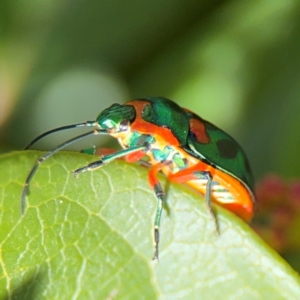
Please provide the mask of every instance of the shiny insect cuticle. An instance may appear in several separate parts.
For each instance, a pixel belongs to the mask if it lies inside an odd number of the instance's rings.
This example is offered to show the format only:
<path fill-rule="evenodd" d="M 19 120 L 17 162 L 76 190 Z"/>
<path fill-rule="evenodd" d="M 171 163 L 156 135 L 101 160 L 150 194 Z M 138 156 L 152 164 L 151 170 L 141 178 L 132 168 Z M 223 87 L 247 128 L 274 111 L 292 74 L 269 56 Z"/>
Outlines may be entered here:
<path fill-rule="evenodd" d="M 190 111 L 179 106 L 171 100 L 161 97 L 151 97 L 147 98 L 132 100 L 124 104 L 114 104 L 103 111 L 97 116 L 96 121 L 89 121 L 82 123 L 65 126 L 50 130 L 35 138 L 25 149 L 29 148 L 40 139 L 57 131 L 83 127 L 93 127 L 93 130 L 64 142 L 52 150 L 42 155 L 36 162 L 26 178 L 21 198 L 21 211 L 25 212 L 27 195 L 29 186 L 40 164 L 44 162 L 60 150 L 77 141 L 91 135 L 109 135 L 117 139 L 123 149 L 103 156 L 98 160 L 74 171 L 74 177 L 83 172 L 96 170 L 104 165 L 116 159 L 123 157 L 130 163 L 139 162 L 149 167 L 148 180 L 158 203 L 154 223 L 154 238 L 155 244 L 154 259 L 158 259 L 159 253 L 160 225 L 165 194 L 157 176 L 161 172 L 172 182 L 187 184 L 204 195 L 207 206 L 218 232 L 218 221 L 212 207 L 212 202 L 224 207 L 248 222 L 253 217 L 255 204 L 254 189 L 254 183 L 248 160 L 241 146 L 229 135 L 219 128 Z"/>

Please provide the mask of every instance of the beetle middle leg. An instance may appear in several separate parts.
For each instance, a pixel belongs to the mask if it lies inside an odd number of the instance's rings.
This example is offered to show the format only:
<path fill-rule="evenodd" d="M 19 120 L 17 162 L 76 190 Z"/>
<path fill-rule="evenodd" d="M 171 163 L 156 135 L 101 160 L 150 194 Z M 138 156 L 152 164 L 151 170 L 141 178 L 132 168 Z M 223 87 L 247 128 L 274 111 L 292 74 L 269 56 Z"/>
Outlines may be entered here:
<path fill-rule="evenodd" d="M 158 201 L 157 207 L 154 224 L 154 236 L 155 250 L 153 258 L 153 260 L 158 260 L 159 256 L 159 247 L 160 231 L 159 233 L 161 219 L 163 208 L 163 206 L 165 195 L 164 191 L 157 177 L 157 175 L 162 169 L 162 168 L 171 163 L 170 161 L 164 161 L 164 162 L 156 164 L 156 165 L 150 167 L 149 173 L 148 176 L 149 183 L 152 188 L 154 191 L 156 198 Z"/>

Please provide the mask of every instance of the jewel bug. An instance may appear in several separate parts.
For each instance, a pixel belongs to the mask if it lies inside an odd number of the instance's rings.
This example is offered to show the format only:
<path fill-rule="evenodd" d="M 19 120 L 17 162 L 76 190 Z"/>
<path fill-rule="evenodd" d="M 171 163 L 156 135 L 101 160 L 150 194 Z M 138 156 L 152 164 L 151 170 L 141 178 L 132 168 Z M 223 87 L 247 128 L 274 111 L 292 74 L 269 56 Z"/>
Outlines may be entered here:
<path fill-rule="evenodd" d="M 157 177 L 158 172 L 163 173 L 170 181 L 187 184 L 204 195 L 209 210 L 214 220 L 218 232 L 218 222 L 211 206 L 212 201 L 235 213 L 246 221 L 250 221 L 253 216 L 255 203 L 253 188 L 253 178 L 247 158 L 244 152 L 237 142 L 229 135 L 209 122 L 204 120 L 192 112 L 179 106 L 171 100 L 161 97 L 151 97 L 147 98 L 132 100 L 124 104 L 114 104 L 101 112 L 95 120 L 82 123 L 64 126 L 47 131 L 33 140 L 25 149 L 29 148 L 40 139 L 52 133 L 73 128 L 86 127 L 93 127 L 93 130 L 73 138 L 61 144 L 52 150 L 44 154 L 38 159 L 26 178 L 21 198 L 21 208 L 23 215 L 25 210 L 28 187 L 40 164 L 60 150 L 82 138 L 93 135 L 109 135 L 117 139 L 123 149 L 103 156 L 97 160 L 72 172 L 76 178 L 83 172 L 95 170 L 116 159 L 123 157 L 130 163 L 141 161 L 149 167 L 148 180 L 158 202 L 154 224 L 154 238 L 155 246 L 154 259 L 158 259 L 159 251 L 159 231 L 165 193 Z"/>

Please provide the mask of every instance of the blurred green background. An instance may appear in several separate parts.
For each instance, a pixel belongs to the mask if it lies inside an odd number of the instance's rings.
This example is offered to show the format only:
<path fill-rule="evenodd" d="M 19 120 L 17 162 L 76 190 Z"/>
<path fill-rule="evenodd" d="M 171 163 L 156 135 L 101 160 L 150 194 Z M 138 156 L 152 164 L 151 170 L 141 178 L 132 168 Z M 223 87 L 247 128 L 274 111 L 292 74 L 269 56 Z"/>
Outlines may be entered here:
<path fill-rule="evenodd" d="M 268 172 L 276 172 L 288 178 L 298 177 L 300 173 L 298 150 L 300 146 L 300 53 L 300 2 L 287 0 L 239 1 L 201 0 L 141 1 L 134 0 L 120 1 L 49 1 L 43 0 L 19 1 L 1 0 L 0 7 L 0 152 L 22 148 L 34 137 L 44 131 L 62 125 L 94 119 L 100 111 L 115 102 L 121 103 L 133 98 L 159 95 L 167 97 L 192 110 L 227 131 L 239 141 L 248 154 L 256 179 Z M 37 148 L 48 149 L 74 133 L 58 134 L 41 142 Z M 93 141 L 84 142 L 85 147 L 97 142 Z"/>
<path fill-rule="evenodd" d="M 256 180 L 268 173 L 273 172 L 287 180 L 299 178 L 300 172 L 299 150 L 300 146 L 300 0 L 229 1 L 213 0 L 172 0 L 156 1 L 152 0 L 102 1 L 31 0 L 23 1 L 0 0 L 0 153 L 21 149 L 36 136 L 45 131 L 59 126 L 95 119 L 99 112 L 115 102 L 122 103 L 134 98 L 153 96 L 164 96 L 195 112 L 230 133 L 242 145 L 249 157 Z M 48 149 L 75 135 L 79 130 L 75 132 L 62 132 L 41 141 L 35 148 Z M 97 143 L 95 138 L 77 145 L 77 149 L 88 148 Z"/>

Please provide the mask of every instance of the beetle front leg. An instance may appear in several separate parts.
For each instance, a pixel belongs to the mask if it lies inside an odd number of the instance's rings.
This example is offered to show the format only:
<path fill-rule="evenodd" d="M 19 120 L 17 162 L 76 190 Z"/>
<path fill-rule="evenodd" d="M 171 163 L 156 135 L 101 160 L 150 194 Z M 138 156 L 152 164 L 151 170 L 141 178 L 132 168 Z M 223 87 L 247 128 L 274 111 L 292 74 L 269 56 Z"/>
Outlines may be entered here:
<path fill-rule="evenodd" d="M 119 151 L 108 155 L 104 155 L 101 159 L 91 163 L 74 171 L 73 172 L 75 178 L 77 178 L 79 174 L 88 171 L 93 171 L 114 160 L 118 158 L 122 157 L 136 153 L 141 153 L 139 152 L 145 151 L 149 149 L 150 145 L 149 143 L 145 143 L 145 144 L 130 148 Z"/>
<path fill-rule="evenodd" d="M 105 164 L 105 161 L 103 160 L 104 156 L 102 159 L 91 163 L 81 168 L 79 168 L 74 171 L 73 172 L 74 177 L 77 178 L 81 172 L 82 173 L 88 171 L 92 171 L 99 168 Z"/>

